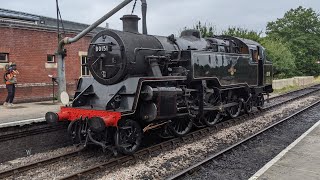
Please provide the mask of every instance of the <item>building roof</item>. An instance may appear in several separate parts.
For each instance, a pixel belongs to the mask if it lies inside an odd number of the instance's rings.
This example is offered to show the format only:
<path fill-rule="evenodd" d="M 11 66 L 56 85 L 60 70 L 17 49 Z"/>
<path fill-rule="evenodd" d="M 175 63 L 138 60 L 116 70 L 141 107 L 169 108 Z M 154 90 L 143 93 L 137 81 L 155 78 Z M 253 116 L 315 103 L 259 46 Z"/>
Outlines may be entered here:
<path fill-rule="evenodd" d="M 43 16 L 26 13 L 17 11 L 4 9 L 0 8 L 0 23 L 11 24 L 15 24 L 20 26 L 33 27 L 56 30 L 57 28 L 57 19 Z M 79 32 L 88 27 L 90 25 L 69 21 L 62 20 L 63 24 L 65 30 L 68 31 Z M 106 28 L 98 27 L 91 32 L 95 34 L 99 32 L 105 29 Z M 60 24 L 60 28 L 62 28 L 61 23 Z"/>

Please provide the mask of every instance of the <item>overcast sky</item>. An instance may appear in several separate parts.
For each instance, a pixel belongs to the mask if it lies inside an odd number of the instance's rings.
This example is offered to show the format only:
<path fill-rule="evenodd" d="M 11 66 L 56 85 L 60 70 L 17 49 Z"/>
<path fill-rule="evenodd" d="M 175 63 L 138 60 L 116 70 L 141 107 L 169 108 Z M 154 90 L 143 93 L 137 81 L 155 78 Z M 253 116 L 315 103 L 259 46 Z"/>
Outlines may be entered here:
<path fill-rule="evenodd" d="M 259 31 L 265 31 L 265 27 L 267 23 L 283 16 L 285 12 L 292 8 L 296 8 L 300 5 L 307 8 L 311 7 L 319 13 L 320 11 L 320 0 L 241 0 L 151 0 L 147 0 L 148 6 L 147 20 L 148 26 L 148 31 L 150 34 L 165 35 L 176 34 L 184 27 L 192 27 L 198 21 L 214 25 L 218 30 L 225 29 L 230 26 L 242 27 Z M 87 24 L 91 24 L 122 1 L 123 0 L 59 0 L 60 9 L 63 19 Z M 1 4 L 1 8 L 20 11 L 28 13 L 56 18 L 56 11 L 55 0 L 0 0 Z M 123 14 L 131 13 L 133 2 L 108 20 L 110 28 L 117 29 L 122 29 L 122 25 L 119 19 Z M 140 0 L 138 0 L 135 14 L 140 15 Z"/>

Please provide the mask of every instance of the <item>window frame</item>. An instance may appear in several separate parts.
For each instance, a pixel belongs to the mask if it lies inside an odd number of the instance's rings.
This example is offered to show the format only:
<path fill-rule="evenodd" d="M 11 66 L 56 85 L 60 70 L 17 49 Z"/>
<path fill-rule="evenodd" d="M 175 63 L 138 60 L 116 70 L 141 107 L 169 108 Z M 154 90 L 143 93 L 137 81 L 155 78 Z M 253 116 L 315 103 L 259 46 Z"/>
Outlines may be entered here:
<path fill-rule="evenodd" d="M 258 60 L 259 56 L 258 51 L 257 49 L 249 49 L 251 57 L 251 62 L 257 64 L 259 59 Z"/>
<path fill-rule="evenodd" d="M 8 63 L 9 61 L 9 53 L 4 52 L 0 52 L 0 54 L 4 54 L 5 56 L 5 60 L 1 60 L 0 58 L 0 63 Z"/>
<path fill-rule="evenodd" d="M 56 60 L 55 55 L 51 54 L 47 54 L 47 59 L 46 63 L 56 63 Z M 53 59 L 53 61 L 48 61 L 49 57 L 50 55 Z"/>
<path fill-rule="evenodd" d="M 91 76 L 89 69 L 87 65 L 88 61 L 87 63 L 88 59 L 87 60 L 88 56 L 86 55 L 80 55 L 80 76 L 83 77 Z M 83 64 L 83 60 L 86 62 L 84 63 Z M 83 70 L 84 67 L 84 72 Z M 86 59 L 82 59 L 84 58 Z"/>

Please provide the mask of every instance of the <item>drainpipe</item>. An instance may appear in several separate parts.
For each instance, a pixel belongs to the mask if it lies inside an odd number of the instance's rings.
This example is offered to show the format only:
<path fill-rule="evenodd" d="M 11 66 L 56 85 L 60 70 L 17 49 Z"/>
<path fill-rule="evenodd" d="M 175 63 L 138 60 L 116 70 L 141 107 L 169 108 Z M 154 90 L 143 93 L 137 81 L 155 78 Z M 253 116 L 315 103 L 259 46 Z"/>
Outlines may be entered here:
<path fill-rule="evenodd" d="M 59 96 L 59 102 L 60 100 L 60 94 L 64 91 L 66 91 L 66 87 L 65 70 L 65 65 L 64 58 L 66 54 L 64 47 L 66 44 L 70 44 L 76 42 L 87 34 L 94 29 L 103 22 L 109 18 L 124 7 L 129 4 L 132 0 L 125 0 L 101 18 L 85 29 L 73 38 L 67 37 L 66 37 L 60 41 L 58 45 L 58 49 L 56 54 L 57 56 L 58 70 L 58 79 L 57 77 L 59 88 L 58 92 Z M 146 3 L 145 0 L 141 0 L 145 5 L 143 5 L 146 11 Z"/>

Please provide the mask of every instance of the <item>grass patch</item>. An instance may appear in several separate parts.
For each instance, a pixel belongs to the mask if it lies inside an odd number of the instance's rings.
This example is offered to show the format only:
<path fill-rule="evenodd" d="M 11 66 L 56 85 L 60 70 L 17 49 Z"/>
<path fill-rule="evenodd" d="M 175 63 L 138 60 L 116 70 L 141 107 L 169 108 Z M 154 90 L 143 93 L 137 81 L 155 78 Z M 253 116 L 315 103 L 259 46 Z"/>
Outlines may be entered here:
<path fill-rule="evenodd" d="M 317 77 L 315 77 L 313 83 L 305 86 L 300 86 L 296 85 L 292 86 L 288 86 L 281 89 L 274 89 L 274 92 L 270 94 L 276 95 L 283 94 L 288 92 L 297 90 L 306 88 L 313 85 L 320 84 L 320 76 Z"/>
<path fill-rule="evenodd" d="M 286 87 L 285 87 L 281 89 L 274 89 L 274 92 L 272 93 L 276 94 L 280 94 L 287 93 L 287 92 L 296 90 L 306 88 L 302 86 L 288 86 Z M 320 78 L 319 81 L 320 83 Z"/>
<path fill-rule="evenodd" d="M 320 76 L 316 77 L 315 78 L 314 83 L 319 84 L 320 82 Z"/>

